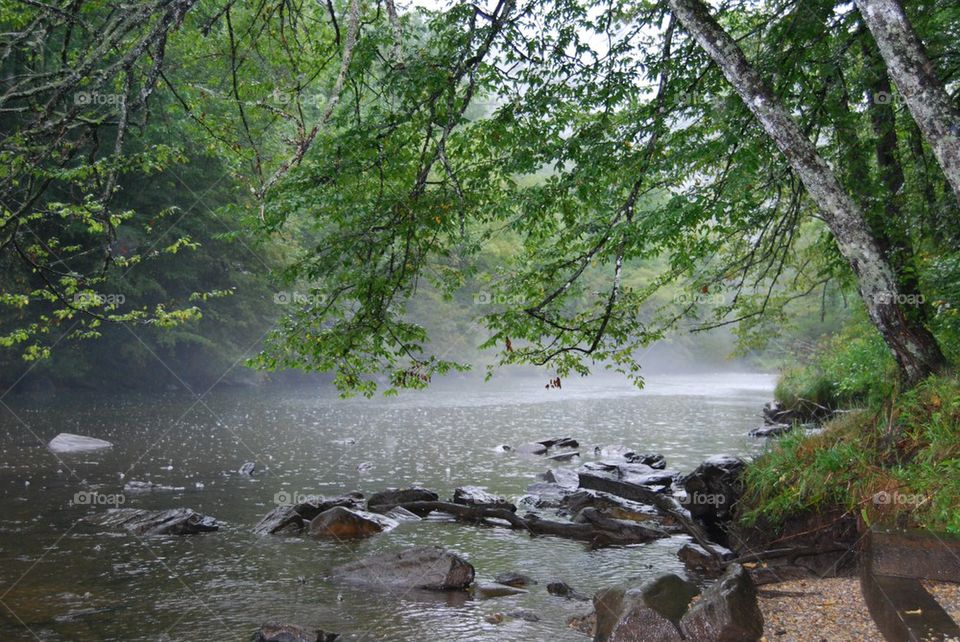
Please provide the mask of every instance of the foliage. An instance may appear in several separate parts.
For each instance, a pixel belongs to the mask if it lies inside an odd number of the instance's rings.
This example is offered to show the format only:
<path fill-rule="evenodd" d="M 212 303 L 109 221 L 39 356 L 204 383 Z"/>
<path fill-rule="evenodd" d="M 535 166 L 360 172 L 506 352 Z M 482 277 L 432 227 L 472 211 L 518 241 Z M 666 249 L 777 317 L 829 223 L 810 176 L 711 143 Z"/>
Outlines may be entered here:
<path fill-rule="evenodd" d="M 882 405 L 874 404 L 860 411 L 843 415 L 826 425 L 822 433 L 812 436 L 795 431 L 772 443 L 769 451 L 747 467 L 744 478 L 745 494 L 739 506 L 741 520 L 749 526 L 759 520 L 776 525 L 788 516 L 839 509 L 871 524 L 939 530 L 960 533 L 960 512 L 955 501 L 960 494 L 960 379 L 954 373 L 931 378 L 893 401 Z"/>

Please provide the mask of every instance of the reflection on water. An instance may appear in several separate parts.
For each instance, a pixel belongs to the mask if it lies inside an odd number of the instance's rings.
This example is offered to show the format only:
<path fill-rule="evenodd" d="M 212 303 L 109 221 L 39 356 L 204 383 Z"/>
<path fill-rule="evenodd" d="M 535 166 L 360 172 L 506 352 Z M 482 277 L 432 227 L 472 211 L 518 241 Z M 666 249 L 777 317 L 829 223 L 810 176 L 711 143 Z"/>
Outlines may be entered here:
<path fill-rule="evenodd" d="M 584 594 L 629 577 L 649 577 L 666 570 L 683 572 L 675 556 L 682 537 L 631 547 L 591 550 L 579 542 L 442 522 L 404 523 L 392 532 L 358 542 L 342 543 L 295 537 L 256 537 L 249 531 L 280 494 L 338 494 L 355 489 L 368 493 L 390 486 L 421 485 L 448 497 L 458 485 L 477 484 L 514 499 L 548 467 L 544 459 L 497 452 L 498 444 L 516 445 L 552 436 L 574 436 L 589 460 L 596 445 L 616 445 L 665 454 L 669 468 L 687 472 L 712 453 L 750 454 L 761 446 L 744 435 L 758 422 L 760 405 L 769 398 L 774 382 L 770 375 L 725 374 L 656 377 L 640 392 L 621 382 L 594 378 L 565 382 L 563 390 L 544 390 L 542 380 L 517 379 L 465 387 L 448 383 L 397 398 L 342 401 L 329 391 L 216 391 L 203 398 L 175 395 L 5 400 L 14 412 L 0 407 L 0 640 L 244 640 L 266 618 L 344 633 L 348 639 L 434 640 L 583 640 L 564 624 L 570 615 L 585 610 L 585 604 L 547 595 L 545 584 L 563 580 Z M 526 594 L 485 600 L 463 600 L 441 595 L 380 595 L 331 584 L 325 578 L 331 566 L 377 552 L 411 545 L 440 545 L 468 557 L 482 581 L 506 571 L 521 571 L 541 581 Z M 103 534 L 77 520 L 110 506 L 71 504 L 76 492 L 87 489 L 109 497 L 130 480 L 145 480 L 181 490 L 123 496 L 127 507 L 160 508 L 187 506 L 221 520 L 220 532 L 193 537 L 140 539 L 120 534 Z M 57 458 L 40 445 L 62 431 L 108 439 L 117 445 L 107 452 Z M 487 623 L 485 615 L 521 609 L 535 610 L 541 620 Z M 252 479 L 236 472 L 246 460 L 258 463 Z"/>

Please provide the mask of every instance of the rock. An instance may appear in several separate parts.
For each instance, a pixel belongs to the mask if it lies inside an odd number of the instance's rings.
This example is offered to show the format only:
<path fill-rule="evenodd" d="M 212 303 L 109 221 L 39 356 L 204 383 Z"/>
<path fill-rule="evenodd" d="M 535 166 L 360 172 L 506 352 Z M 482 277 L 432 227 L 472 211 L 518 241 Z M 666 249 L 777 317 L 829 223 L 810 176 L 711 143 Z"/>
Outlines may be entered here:
<path fill-rule="evenodd" d="M 794 424 L 772 424 L 755 428 L 749 431 L 748 436 L 753 437 L 770 437 L 779 436 L 791 431 L 794 427 Z"/>
<path fill-rule="evenodd" d="M 669 533 L 652 522 L 644 524 L 638 523 L 631 520 L 621 520 L 609 517 L 592 507 L 586 507 L 574 516 L 573 522 L 581 524 L 591 524 L 600 529 L 615 532 L 619 531 L 628 534 L 637 541 L 648 541 L 668 537 Z"/>
<path fill-rule="evenodd" d="M 625 454 L 625 459 L 630 463 L 637 463 L 646 465 L 654 469 L 665 469 L 666 465 L 666 461 L 664 455 L 653 453 L 636 453 L 631 451 Z"/>
<path fill-rule="evenodd" d="M 527 455 L 545 455 L 547 452 L 547 447 L 539 443 L 530 443 L 521 445 L 516 448 L 516 452 Z"/>
<path fill-rule="evenodd" d="M 665 574 L 634 588 L 617 587 L 598 591 L 594 598 L 596 621 L 594 635 L 595 640 L 614 641 L 643 640 L 653 642 L 670 642 L 683 640 L 678 625 L 688 608 L 691 600 L 700 592 L 695 585 L 673 574 Z M 714 638 L 693 638 L 705 641 Z"/>
<path fill-rule="evenodd" d="M 51 451 L 59 453 L 77 453 L 93 451 L 113 447 L 113 443 L 101 439 L 68 433 L 60 433 L 49 442 L 47 446 Z"/>
<path fill-rule="evenodd" d="M 695 543 L 687 543 L 678 550 L 678 557 L 688 569 L 707 577 L 717 577 L 722 574 L 726 567 L 721 562 L 735 559 L 736 555 L 733 551 L 713 543 L 711 547 L 721 555 L 720 560 L 710 554 L 701 546 Z"/>
<path fill-rule="evenodd" d="M 344 582 L 368 586 L 373 588 L 392 589 L 463 590 L 473 582 L 475 572 L 473 566 L 459 556 L 438 547 L 412 547 L 396 552 L 384 553 L 337 567 L 331 572 L 334 578 Z"/>
<path fill-rule="evenodd" d="M 497 452 L 503 453 L 512 451 L 512 450 L 511 446 L 504 444 L 496 447 L 493 449 Z"/>
<path fill-rule="evenodd" d="M 333 642 L 339 638 L 338 634 L 325 632 L 320 630 L 309 632 L 298 626 L 273 622 L 265 622 L 252 637 L 252 642 Z"/>
<path fill-rule="evenodd" d="M 505 498 L 488 493 L 485 489 L 475 486 L 464 486 L 456 489 L 452 499 L 453 503 L 464 505 L 506 509 L 512 512 L 516 512 L 516 506 L 505 499 Z"/>
<path fill-rule="evenodd" d="M 398 522 L 382 515 L 338 506 L 331 508 L 316 516 L 310 523 L 310 534 L 316 536 L 329 536 L 342 539 L 365 537 L 378 533 L 391 530 L 397 526 Z"/>
<path fill-rule="evenodd" d="M 700 599 L 681 620 L 681 629 L 690 640 L 716 640 L 722 642 L 751 642 L 760 640 L 763 635 L 764 625 L 763 617 L 758 604 L 756 589 L 749 575 L 741 565 L 733 563 L 716 583 L 706 590 Z"/>
<path fill-rule="evenodd" d="M 256 534 L 275 534 L 285 531 L 302 531 L 305 525 L 321 513 L 337 506 L 352 508 L 359 507 L 364 495 L 358 493 L 352 493 L 339 497 L 330 499 L 318 498 L 312 498 L 294 505 L 284 505 L 278 506 L 269 512 L 253 529 Z"/>
<path fill-rule="evenodd" d="M 563 487 L 572 489 L 577 487 L 579 483 L 579 477 L 575 471 L 567 469 L 550 469 L 538 477 L 549 483 L 556 484 Z"/>
<path fill-rule="evenodd" d="M 219 526 L 213 517 L 201 515 L 188 508 L 182 508 L 160 511 L 126 508 L 117 508 L 84 518 L 86 522 L 106 527 L 124 529 L 136 535 L 148 536 L 157 535 L 186 535 L 219 530 Z"/>
<path fill-rule="evenodd" d="M 384 513 L 384 515 L 398 522 L 409 521 L 420 521 L 421 519 L 418 515 L 400 506 L 397 506 Z"/>
<path fill-rule="evenodd" d="M 478 598 L 485 599 L 528 593 L 526 590 L 503 584 L 497 583 L 478 583 L 473 586 L 474 593 Z"/>
<path fill-rule="evenodd" d="M 538 582 L 529 576 L 515 572 L 507 572 L 496 575 L 495 580 L 497 583 L 515 587 L 524 587 L 537 584 Z"/>
<path fill-rule="evenodd" d="M 573 516 L 588 508 L 596 509 L 606 516 L 617 519 L 643 522 L 650 521 L 657 521 L 661 515 L 654 508 L 640 503 L 618 498 L 607 494 L 601 494 L 591 491 L 581 490 L 563 498 L 561 503 L 567 514 Z"/>
<path fill-rule="evenodd" d="M 523 620 L 529 622 L 540 622 L 540 617 L 535 613 L 525 609 L 518 609 L 506 613 L 506 616 L 511 618 Z"/>
<path fill-rule="evenodd" d="M 798 413 L 792 410 L 786 409 L 781 402 L 775 400 L 765 404 L 762 411 L 765 423 L 773 425 L 778 424 L 789 424 L 798 418 Z"/>
<path fill-rule="evenodd" d="M 253 462 L 245 462 L 240 468 L 238 472 L 242 475 L 248 476 L 252 476 L 257 465 Z"/>
<path fill-rule="evenodd" d="M 529 485 L 526 490 L 529 494 L 519 499 L 518 504 L 541 509 L 559 507 L 561 502 L 564 497 L 572 493 L 573 489 L 554 484 L 541 482 L 537 482 Z"/>
<path fill-rule="evenodd" d="M 573 452 L 561 453 L 546 457 L 549 460 L 560 462 L 565 461 L 569 461 L 575 458 L 579 458 L 581 453 L 574 451 Z"/>
<path fill-rule="evenodd" d="M 554 447 L 559 448 L 578 448 L 580 443 L 576 440 L 568 437 L 564 437 L 560 438 L 552 438 L 539 441 L 535 443 L 540 444 L 549 449 Z"/>
<path fill-rule="evenodd" d="M 744 460 L 730 456 L 722 455 L 707 459 L 691 473 L 683 478 L 681 483 L 686 493 L 686 498 L 680 501 L 693 517 L 701 519 L 711 528 L 730 520 L 732 508 L 741 495 L 740 476 L 745 466 Z"/>
<path fill-rule="evenodd" d="M 405 489 L 389 489 L 371 495 L 367 501 L 367 509 L 373 512 L 384 513 L 401 504 L 420 501 L 438 501 L 439 497 L 436 493 L 422 488 L 413 487 Z M 421 517 L 424 517 L 428 512 L 422 514 L 418 511 L 413 511 Z"/>
<path fill-rule="evenodd" d="M 579 593 L 567 584 L 564 582 L 554 582 L 547 584 L 547 591 L 552 595 L 582 601 L 590 600 L 589 598 Z"/>

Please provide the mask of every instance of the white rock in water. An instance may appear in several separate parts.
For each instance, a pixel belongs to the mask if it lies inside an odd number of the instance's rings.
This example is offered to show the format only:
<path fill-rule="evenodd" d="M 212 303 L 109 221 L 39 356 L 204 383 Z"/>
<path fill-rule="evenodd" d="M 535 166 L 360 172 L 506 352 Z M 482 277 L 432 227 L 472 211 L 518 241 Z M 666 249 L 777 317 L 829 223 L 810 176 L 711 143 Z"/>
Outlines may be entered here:
<path fill-rule="evenodd" d="M 55 452 L 71 453 L 72 452 L 83 452 L 113 447 L 111 442 L 95 438 L 68 433 L 60 433 L 48 443 L 48 448 Z"/>

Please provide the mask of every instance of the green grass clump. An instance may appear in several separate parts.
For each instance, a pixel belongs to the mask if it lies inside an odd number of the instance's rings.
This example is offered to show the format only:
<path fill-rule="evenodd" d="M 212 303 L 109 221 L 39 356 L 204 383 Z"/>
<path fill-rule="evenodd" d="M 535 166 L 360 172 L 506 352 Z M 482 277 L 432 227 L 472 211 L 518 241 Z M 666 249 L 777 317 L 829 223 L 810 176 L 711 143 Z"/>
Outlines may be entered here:
<path fill-rule="evenodd" d="M 785 370 L 775 390 L 775 397 L 788 408 L 803 409 L 814 405 L 833 410 L 841 408 L 857 407 L 878 402 L 892 394 L 896 375 L 895 363 L 877 330 L 864 319 L 848 325 L 839 333 L 825 340 L 807 361 Z"/>
<path fill-rule="evenodd" d="M 960 378 L 953 373 L 932 377 L 898 398 L 841 415 L 824 426 L 823 432 L 812 436 L 796 431 L 773 443 L 767 452 L 746 468 L 744 479 L 744 496 L 740 504 L 740 522 L 748 527 L 760 521 L 777 526 L 790 516 L 838 510 L 847 512 L 870 524 L 940 530 L 960 534 Z"/>

